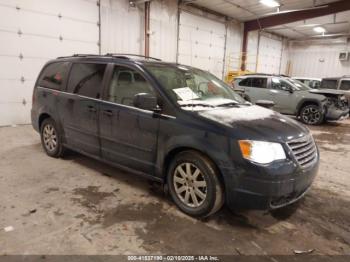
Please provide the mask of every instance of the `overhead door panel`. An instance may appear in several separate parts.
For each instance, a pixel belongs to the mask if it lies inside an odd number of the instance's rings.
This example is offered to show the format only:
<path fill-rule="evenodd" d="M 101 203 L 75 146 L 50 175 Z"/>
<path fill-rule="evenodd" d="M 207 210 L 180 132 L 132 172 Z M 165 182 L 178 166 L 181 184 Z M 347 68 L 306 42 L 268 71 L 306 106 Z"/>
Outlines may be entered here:
<path fill-rule="evenodd" d="M 282 52 L 282 41 L 273 39 L 262 35 L 261 34 L 259 42 L 259 46 L 257 66 L 257 72 L 262 73 L 280 74 L 280 68 Z"/>
<path fill-rule="evenodd" d="M 225 24 L 213 20 L 188 13 L 184 11 L 181 11 L 180 16 L 179 36 L 178 57 L 178 62 L 184 64 L 194 66 L 210 72 L 221 78 L 223 77 L 223 66 L 225 47 L 225 37 L 226 33 Z"/>
<path fill-rule="evenodd" d="M 0 126 L 7 125 L 30 123 L 30 114 L 32 90 L 36 79 L 43 65 L 49 60 L 61 56 L 71 55 L 75 53 L 99 53 L 99 28 L 98 24 L 99 18 L 99 8 L 94 0 L 49 0 L 16 0 L 12 1 L 0 0 L 0 37 L 1 41 L 0 50 L 0 86 L 2 94 L 0 100 Z"/>

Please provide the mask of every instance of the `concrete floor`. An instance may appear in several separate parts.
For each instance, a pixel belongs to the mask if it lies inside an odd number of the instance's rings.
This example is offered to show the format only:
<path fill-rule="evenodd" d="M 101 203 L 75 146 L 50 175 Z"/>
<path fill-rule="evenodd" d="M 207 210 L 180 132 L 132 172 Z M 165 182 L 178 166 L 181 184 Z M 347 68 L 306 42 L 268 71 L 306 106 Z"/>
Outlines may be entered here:
<path fill-rule="evenodd" d="M 350 254 L 350 119 L 340 123 L 329 123 L 324 126 L 311 128 L 321 151 L 321 165 L 319 174 L 312 189 L 301 203 L 298 210 L 289 218 L 273 216 L 269 213 L 252 211 L 233 214 L 225 208 L 217 214 L 205 221 L 195 220 L 180 213 L 158 187 L 143 179 L 110 167 L 76 153 L 71 153 L 64 159 L 54 159 L 46 156 L 41 147 L 38 133 L 34 132 L 31 126 L 5 127 L 0 129 L 0 193 L 0 254 L 212 254 L 293 254 L 293 250 L 304 250 L 315 249 L 314 254 Z M 2 228 L 12 226 L 14 230 L 7 232 Z"/>

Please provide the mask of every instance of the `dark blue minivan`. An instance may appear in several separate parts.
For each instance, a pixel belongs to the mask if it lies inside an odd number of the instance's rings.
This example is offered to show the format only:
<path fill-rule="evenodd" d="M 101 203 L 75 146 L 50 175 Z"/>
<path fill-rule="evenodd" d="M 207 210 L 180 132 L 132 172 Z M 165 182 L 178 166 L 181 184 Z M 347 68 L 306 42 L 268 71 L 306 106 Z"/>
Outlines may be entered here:
<path fill-rule="evenodd" d="M 268 109 L 246 102 L 226 84 L 208 72 L 191 67 L 173 63 L 167 63 L 147 57 L 128 55 L 107 54 L 102 56 L 94 55 L 78 55 L 58 58 L 47 63 L 41 72 L 35 85 L 31 115 L 33 127 L 40 133 L 43 147 L 48 155 L 54 157 L 61 157 L 67 148 L 100 160 L 112 165 L 163 183 L 166 187 L 177 206 L 186 214 L 197 217 L 204 217 L 217 212 L 225 202 L 230 208 L 269 209 L 281 208 L 297 201 L 308 191 L 317 172 L 319 164 L 319 151 L 308 129 L 297 122 Z"/>

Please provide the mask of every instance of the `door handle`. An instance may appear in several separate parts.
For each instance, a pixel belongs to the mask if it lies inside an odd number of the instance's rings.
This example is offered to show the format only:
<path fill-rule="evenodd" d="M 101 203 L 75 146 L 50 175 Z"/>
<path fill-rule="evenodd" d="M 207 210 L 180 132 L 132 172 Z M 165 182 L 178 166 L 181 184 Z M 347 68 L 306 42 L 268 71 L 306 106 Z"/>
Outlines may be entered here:
<path fill-rule="evenodd" d="M 103 114 L 107 115 L 108 116 L 112 116 L 113 115 L 113 111 L 111 110 L 103 110 Z"/>
<path fill-rule="evenodd" d="M 88 110 L 91 112 L 96 113 L 97 111 L 97 109 L 93 106 L 89 105 L 91 106 L 88 106 Z"/>

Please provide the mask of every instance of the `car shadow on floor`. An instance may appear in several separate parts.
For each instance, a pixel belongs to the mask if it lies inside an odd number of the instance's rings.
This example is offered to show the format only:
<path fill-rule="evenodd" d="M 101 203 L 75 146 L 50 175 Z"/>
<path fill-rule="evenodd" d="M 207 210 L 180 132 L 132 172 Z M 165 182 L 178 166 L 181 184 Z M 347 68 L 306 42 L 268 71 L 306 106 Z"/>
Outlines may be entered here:
<path fill-rule="evenodd" d="M 116 180 L 125 182 L 133 187 L 135 187 L 156 198 L 161 202 L 167 203 L 170 206 L 175 206 L 161 183 L 148 180 L 142 177 L 114 167 L 99 161 L 69 150 L 63 159 L 69 160 L 92 170 L 104 176 L 110 177 Z M 288 209 L 288 208 L 280 212 L 272 213 L 268 211 L 248 211 L 238 210 L 234 211 L 229 209 L 225 204 L 220 211 L 210 217 L 197 220 L 205 223 L 214 221 L 220 225 L 228 225 L 234 227 L 238 227 L 250 229 L 257 229 L 261 227 L 267 227 L 279 222 L 281 220 L 286 220 L 293 214 L 295 210 L 294 208 Z"/>

